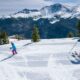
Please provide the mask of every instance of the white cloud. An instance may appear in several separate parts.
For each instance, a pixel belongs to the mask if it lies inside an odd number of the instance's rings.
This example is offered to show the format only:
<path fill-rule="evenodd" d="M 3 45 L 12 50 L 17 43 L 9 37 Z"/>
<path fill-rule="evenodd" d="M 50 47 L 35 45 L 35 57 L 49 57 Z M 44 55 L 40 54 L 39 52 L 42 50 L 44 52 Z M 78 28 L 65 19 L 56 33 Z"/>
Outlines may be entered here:
<path fill-rule="evenodd" d="M 80 0 L 43 0 L 46 1 L 51 1 L 55 3 L 67 3 L 78 4 L 80 3 Z"/>
<path fill-rule="evenodd" d="M 47 2 L 43 0 L 4 0 L 0 1 L 0 15 L 5 15 L 5 12 L 7 14 L 8 13 L 9 14 L 15 12 L 16 12 L 25 8 L 30 8 L 28 9 L 32 8 L 30 9 L 34 8 L 39 9 L 44 6 L 51 4 L 51 2 Z"/>

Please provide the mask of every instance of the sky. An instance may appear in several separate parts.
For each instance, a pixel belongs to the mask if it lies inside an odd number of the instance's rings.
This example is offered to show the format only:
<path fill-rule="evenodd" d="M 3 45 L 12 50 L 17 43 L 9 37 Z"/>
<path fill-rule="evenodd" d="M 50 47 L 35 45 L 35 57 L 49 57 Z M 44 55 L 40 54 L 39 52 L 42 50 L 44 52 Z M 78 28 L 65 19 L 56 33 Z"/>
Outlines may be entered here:
<path fill-rule="evenodd" d="M 70 4 L 72 5 L 72 4 L 76 5 L 80 3 L 80 0 L 0 0 L 0 16 L 2 16 L 12 14 L 21 10 L 25 8 L 32 9 L 39 9 L 43 7 L 43 6 L 50 5 L 56 3 Z"/>

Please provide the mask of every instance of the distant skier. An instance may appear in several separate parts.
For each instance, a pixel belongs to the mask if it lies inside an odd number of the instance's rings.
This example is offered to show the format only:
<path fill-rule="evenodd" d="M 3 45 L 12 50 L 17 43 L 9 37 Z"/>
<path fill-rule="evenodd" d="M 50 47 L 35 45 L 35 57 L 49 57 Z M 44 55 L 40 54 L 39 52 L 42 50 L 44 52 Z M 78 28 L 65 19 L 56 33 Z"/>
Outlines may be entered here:
<path fill-rule="evenodd" d="M 11 46 L 13 47 L 9 48 L 12 50 L 13 55 L 17 54 L 17 52 L 15 44 L 12 42 L 11 41 Z"/>

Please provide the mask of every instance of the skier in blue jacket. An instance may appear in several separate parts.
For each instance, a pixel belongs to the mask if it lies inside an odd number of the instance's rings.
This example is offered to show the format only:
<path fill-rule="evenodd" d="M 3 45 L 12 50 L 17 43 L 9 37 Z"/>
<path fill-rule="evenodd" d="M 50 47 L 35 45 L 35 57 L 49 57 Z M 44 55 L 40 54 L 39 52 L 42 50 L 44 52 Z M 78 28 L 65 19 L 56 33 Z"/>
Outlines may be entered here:
<path fill-rule="evenodd" d="M 11 47 L 13 55 L 17 54 L 17 52 L 15 44 L 12 42 L 11 41 L 11 46 L 13 47 Z"/>

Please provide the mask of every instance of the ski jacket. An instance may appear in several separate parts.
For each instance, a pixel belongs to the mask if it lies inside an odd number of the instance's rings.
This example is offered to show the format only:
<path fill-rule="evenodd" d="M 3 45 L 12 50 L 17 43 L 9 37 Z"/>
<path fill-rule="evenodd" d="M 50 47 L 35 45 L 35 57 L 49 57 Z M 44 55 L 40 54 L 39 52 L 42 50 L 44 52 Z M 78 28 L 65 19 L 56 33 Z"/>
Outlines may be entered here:
<path fill-rule="evenodd" d="M 14 43 L 11 43 L 12 47 L 12 50 L 16 50 L 16 47 Z"/>

